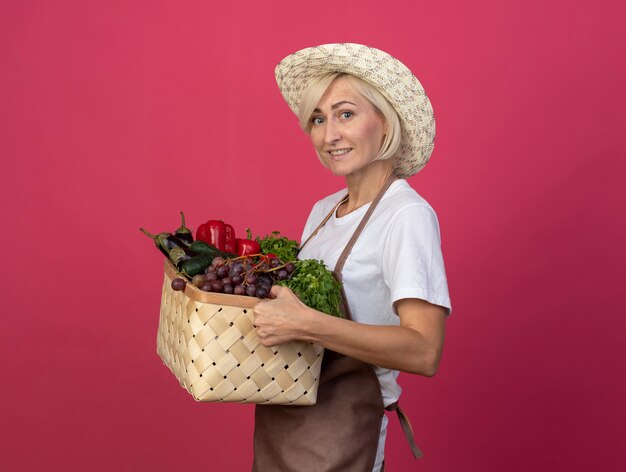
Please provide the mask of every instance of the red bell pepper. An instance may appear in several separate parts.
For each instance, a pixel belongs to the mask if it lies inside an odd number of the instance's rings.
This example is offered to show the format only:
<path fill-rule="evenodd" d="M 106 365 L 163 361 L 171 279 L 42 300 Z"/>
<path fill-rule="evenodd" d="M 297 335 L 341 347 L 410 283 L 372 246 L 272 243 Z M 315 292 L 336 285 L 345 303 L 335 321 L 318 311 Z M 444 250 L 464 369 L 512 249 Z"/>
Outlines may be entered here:
<path fill-rule="evenodd" d="M 199 226 L 197 231 L 196 238 L 197 240 L 201 240 L 222 251 L 225 251 L 226 234 L 224 221 L 219 220 L 210 220 Z"/>
<path fill-rule="evenodd" d="M 237 242 L 234 229 L 231 224 L 224 224 L 225 230 L 225 247 L 224 251 L 230 253 L 235 254 L 237 251 Z"/>
<path fill-rule="evenodd" d="M 248 239 L 237 238 L 237 254 L 240 256 L 259 254 L 261 250 L 260 244 L 254 240 Z"/>
<path fill-rule="evenodd" d="M 206 224 L 200 224 L 197 229 L 196 232 L 196 240 L 198 240 L 203 241 L 208 243 L 209 241 L 209 237 L 207 233 Z"/>

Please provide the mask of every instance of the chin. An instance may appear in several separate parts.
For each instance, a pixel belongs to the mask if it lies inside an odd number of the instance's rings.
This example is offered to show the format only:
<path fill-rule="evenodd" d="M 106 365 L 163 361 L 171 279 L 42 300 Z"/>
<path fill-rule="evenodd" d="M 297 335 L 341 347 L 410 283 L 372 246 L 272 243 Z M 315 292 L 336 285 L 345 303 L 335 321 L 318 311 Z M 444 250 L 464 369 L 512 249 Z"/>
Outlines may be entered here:
<path fill-rule="evenodd" d="M 351 174 L 351 172 L 349 171 L 338 169 L 333 169 L 331 168 L 329 169 L 334 176 L 341 177 L 345 177 Z"/>
<path fill-rule="evenodd" d="M 324 163 L 324 165 L 330 172 L 336 176 L 344 177 L 350 174 L 354 171 L 353 167 L 349 165 L 345 165 L 344 163 Z"/>

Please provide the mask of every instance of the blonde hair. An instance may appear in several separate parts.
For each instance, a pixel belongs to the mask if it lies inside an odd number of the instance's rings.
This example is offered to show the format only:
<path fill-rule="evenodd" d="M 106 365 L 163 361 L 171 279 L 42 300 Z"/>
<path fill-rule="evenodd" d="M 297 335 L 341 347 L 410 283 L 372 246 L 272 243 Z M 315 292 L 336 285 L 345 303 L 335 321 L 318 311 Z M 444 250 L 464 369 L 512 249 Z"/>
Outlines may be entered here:
<path fill-rule="evenodd" d="M 320 100 L 331 83 L 338 78 L 345 78 L 348 84 L 358 93 L 368 100 L 378 113 L 384 118 L 387 130 L 376 160 L 384 160 L 394 157 L 400 147 L 402 131 L 401 122 L 397 112 L 379 90 L 367 82 L 355 76 L 344 73 L 332 72 L 315 77 L 307 86 L 301 96 L 298 113 L 300 127 L 309 135 L 311 127 L 311 117 Z"/>

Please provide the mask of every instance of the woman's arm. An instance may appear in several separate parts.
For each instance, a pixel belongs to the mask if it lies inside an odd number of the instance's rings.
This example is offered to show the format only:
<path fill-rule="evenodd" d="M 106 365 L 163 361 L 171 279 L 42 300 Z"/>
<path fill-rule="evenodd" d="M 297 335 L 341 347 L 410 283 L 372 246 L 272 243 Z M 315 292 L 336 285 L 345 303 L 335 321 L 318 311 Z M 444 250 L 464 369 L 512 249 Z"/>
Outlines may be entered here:
<path fill-rule="evenodd" d="M 254 307 L 255 324 L 257 333 L 263 345 L 268 346 L 276 345 L 295 340 L 305 340 L 377 366 L 428 376 L 433 376 L 437 371 L 442 352 L 445 330 L 445 308 L 417 299 L 403 299 L 396 302 L 396 309 L 400 318 L 400 326 L 382 326 L 363 324 L 327 315 L 312 309 L 303 304 L 292 291 L 285 287 L 273 286 L 271 294 L 277 298 L 260 302 Z"/>

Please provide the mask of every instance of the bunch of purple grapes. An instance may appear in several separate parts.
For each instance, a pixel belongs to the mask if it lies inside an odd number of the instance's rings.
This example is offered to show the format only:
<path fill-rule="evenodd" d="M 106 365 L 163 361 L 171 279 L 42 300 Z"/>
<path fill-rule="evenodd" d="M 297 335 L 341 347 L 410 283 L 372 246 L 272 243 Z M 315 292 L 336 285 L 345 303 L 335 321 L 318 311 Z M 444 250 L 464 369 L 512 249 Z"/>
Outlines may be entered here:
<path fill-rule="evenodd" d="M 212 262 L 206 269 L 204 274 L 195 275 L 190 283 L 203 291 L 265 298 L 269 295 L 272 286 L 276 280 L 286 280 L 295 269 L 294 264 L 290 262 L 285 264 L 276 257 L 268 256 L 242 257 L 229 259 L 219 256 L 214 258 Z"/>

